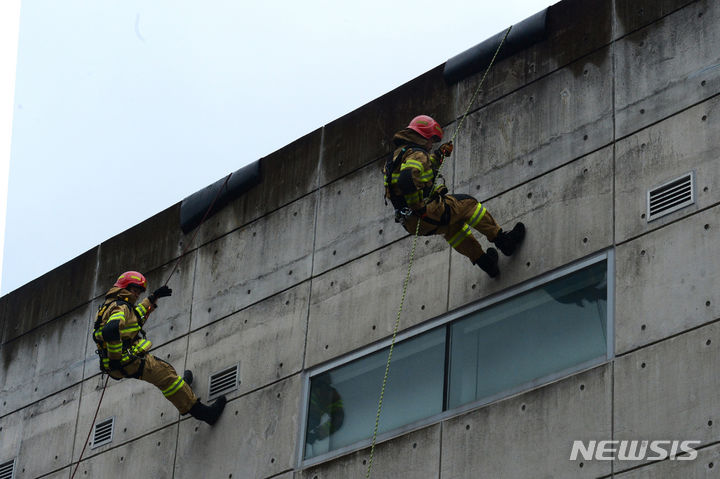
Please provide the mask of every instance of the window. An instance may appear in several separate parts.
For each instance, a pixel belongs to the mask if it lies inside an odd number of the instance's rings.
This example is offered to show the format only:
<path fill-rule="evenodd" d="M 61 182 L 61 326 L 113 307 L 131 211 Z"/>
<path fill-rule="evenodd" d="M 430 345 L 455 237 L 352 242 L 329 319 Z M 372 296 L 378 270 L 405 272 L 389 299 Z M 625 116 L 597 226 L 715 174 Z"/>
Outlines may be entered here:
<path fill-rule="evenodd" d="M 448 408 L 452 409 L 467 403 L 496 396 L 505 391 L 531 386 L 538 380 L 553 374 L 567 371 L 585 363 L 605 359 L 607 352 L 607 311 L 606 264 L 602 262 L 519 295 L 507 301 L 472 314 L 450 325 L 450 362 Z"/>
<path fill-rule="evenodd" d="M 376 417 L 379 393 L 382 387 L 388 352 L 387 348 L 337 368 L 317 375 L 311 378 L 305 439 L 305 458 L 311 458 L 362 441 L 372 435 Z M 391 387 L 386 388 L 379 434 L 442 412 L 445 351 L 445 328 L 440 328 L 397 344 L 394 349 L 391 370 Z"/>
<path fill-rule="evenodd" d="M 439 420 L 444 413 L 478 406 L 508 395 L 542 384 L 604 362 L 612 356 L 612 323 L 608 318 L 609 267 L 612 263 L 612 252 L 607 252 L 536 280 L 496 297 L 451 313 L 419 328 L 399 335 L 393 354 L 390 374 L 384 395 L 379 434 L 400 434 L 402 430 Z M 309 374 L 306 398 L 307 403 L 302 456 L 306 465 L 368 444 L 372 435 L 390 342 L 373 349 L 316 369 Z"/>

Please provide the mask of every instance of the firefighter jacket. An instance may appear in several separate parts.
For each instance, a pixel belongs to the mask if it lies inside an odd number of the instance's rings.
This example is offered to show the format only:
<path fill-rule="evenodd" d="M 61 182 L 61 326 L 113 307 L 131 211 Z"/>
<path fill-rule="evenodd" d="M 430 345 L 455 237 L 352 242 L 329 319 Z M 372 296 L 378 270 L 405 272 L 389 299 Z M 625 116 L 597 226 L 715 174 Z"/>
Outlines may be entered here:
<path fill-rule="evenodd" d="M 321 377 L 317 384 L 313 385 L 310 396 L 310 401 L 308 409 L 308 421 L 307 442 L 312 444 L 319 440 L 324 439 L 338 430 L 343 425 L 344 417 L 343 401 L 337 390 L 331 386 L 329 380 Z"/>
<path fill-rule="evenodd" d="M 418 214 L 423 214 L 428 203 L 438 195 L 434 194 L 445 185 L 434 185 L 435 179 L 441 163 L 439 155 L 428 153 L 432 146 L 432 141 L 426 139 L 413 130 L 406 128 L 396 133 L 392 139 L 396 147 L 392 160 L 387 162 L 384 169 L 385 183 L 385 197 L 390 199 L 396 209 L 408 207 Z"/>
<path fill-rule="evenodd" d="M 101 360 L 101 369 L 107 372 L 120 369 L 145 355 L 150 349 L 152 343 L 140 334 L 149 314 L 155 308 L 148 297 L 136 305 L 131 303 L 131 293 L 122 288 L 114 287 L 109 290 L 105 297 L 105 301 L 99 310 L 94 329 L 94 339 L 98 346 L 98 350 Z"/>

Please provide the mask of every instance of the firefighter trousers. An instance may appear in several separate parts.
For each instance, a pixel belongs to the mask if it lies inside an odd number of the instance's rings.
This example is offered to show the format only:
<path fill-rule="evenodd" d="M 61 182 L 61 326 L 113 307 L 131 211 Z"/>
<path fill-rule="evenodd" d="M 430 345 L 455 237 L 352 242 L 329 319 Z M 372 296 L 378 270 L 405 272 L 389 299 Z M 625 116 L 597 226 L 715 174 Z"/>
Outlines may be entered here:
<path fill-rule="evenodd" d="M 441 234 L 454 249 L 468 258 L 474 263 L 484 254 L 482 247 L 472 233 L 473 228 L 485 236 L 490 242 L 494 241 L 501 228 L 486 208 L 472 196 L 459 194 L 441 196 L 429 203 L 421 223 L 419 233 L 421 235 L 428 235 Z M 405 229 L 411 234 L 415 234 L 418 218 L 414 215 L 410 215 L 404 225 Z"/>
<path fill-rule="evenodd" d="M 112 371 L 110 374 L 113 378 L 118 379 L 122 377 L 133 377 L 149 383 L 160 389 L 163 394 L 178 410 L 182 414 L 186 414 L 198 400 L 191 388 L 177 373 L 172 365 L 150 354 L 146 354 L 141 358 L 139 358 L 123 367 L 125 374 L 118 371 Z M 137 372 L 141 374 L 137 378 Z"/>

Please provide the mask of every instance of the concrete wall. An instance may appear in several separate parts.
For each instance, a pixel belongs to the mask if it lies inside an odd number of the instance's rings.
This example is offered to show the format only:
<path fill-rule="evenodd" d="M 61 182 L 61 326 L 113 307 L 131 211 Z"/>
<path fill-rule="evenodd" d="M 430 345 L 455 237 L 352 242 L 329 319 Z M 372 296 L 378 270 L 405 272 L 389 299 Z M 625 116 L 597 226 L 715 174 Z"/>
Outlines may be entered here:
<path fill-rule="evenodd" d="M 503 226 L 522 220 L 528 227 L 527 242 L 513 258 L 501 258 L 502 277 L 493 281 L 436 237 L 419 239 L 400 328 L 406 329 L 607 248 L 615 251 L 615 357 L 605 364 L 495 403 L 432 423 L 380 443 L 375 454 L 372 478 L 576 478 L 715 477 L 720 466 L 720 191 L 720 3 L 714 0 L 563 0 L 548 11 L 549 38 L 495 65 L 458 134 L 455 152 L 443 171 L 451 190 L 478 196 Z M 260 160 L 265 181 L 204 223 L 169 284 L 175 292 L 151 318 L 146 328 L 156 354 L 181 369 L 194 369 L 198 394 L 207 398 L 208 376 L 224 367 L 240 363 L 240 382 L 220 422 L 214 428 L 180 415 L 153 387 L 138 381 L 109 382 L 97 418 L 116 417 L 114 442 L 83 453 L 77 477 L 337 478 L 366 476 L 369 450 L 359 450 L 304 468 L 297 457 L 304 371 L 391 336 L 412 239 L 396 224 L 382 198 L 381 166 L 391 151 L 390 136 L 417 113 L 431 114 L 453 133 L 482 75 L 478 74 L 449 87 L 443 82 L 441 66 Z M 89 332 L 99 300 L 121 271 L 134 268 L 146 273 L 152 288 L 164 282 L 191 237 L 180 232 L 179 203 L 0 299 L 0 463 L 16 458 L 18 477 L 68 478 L 79 459 L 103 388 Z M 573 440 L 670 439 L 701 441 L 696 461 L 628 462 L 568 460 Z M 646 190 L 691 170 L 696 173 L 697 199 L 694 204 L 648 224 L 644 215 Z"/>

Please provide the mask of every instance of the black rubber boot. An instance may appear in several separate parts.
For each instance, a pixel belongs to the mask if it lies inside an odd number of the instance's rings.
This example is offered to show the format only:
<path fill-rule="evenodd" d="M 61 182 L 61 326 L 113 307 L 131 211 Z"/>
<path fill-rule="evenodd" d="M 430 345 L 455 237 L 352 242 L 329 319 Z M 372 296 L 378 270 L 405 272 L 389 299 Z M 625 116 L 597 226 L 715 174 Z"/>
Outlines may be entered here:
<path fill-rule="evenodd" d="M 218 420 L 224 409 L 227 401 L 224 395 L 216 399 L 212 405 L 209 406 L 202 404 L 199 399 L 192 407 L 189 412 L 194 418 L 205 422 L 210 425 L 214 425 Z"/>
<path fill-rule="evenodd" d="M 510 232 L 505 232 L 501 230 L 500 231 L 492 242 L 497 246 L 504 255 L 511 256 L 523 240 L 525 236 L 525 225 L 519 221 Z"/>
<path fill-rule="evenodd" d="M 495 278 L 499 274 L 498 261 L 498 255 L 497 251 L 493 248 L 488 248 L 485 253 L 476 260 L 475 264 L 488 274 L 491 278 Z"/>
<path fill-rule="evenodd" d="M 185 383 L 189 386 L 191 386 L 193 382 L 194 378 L 192 371 L 188 370 L 185 370 L 182 377 Z"/>

